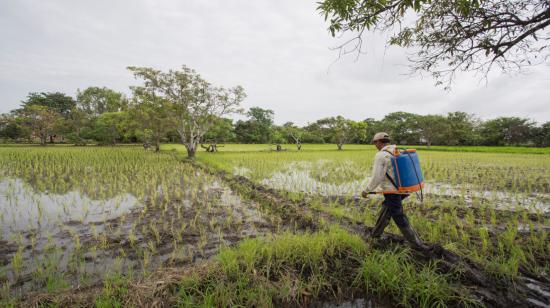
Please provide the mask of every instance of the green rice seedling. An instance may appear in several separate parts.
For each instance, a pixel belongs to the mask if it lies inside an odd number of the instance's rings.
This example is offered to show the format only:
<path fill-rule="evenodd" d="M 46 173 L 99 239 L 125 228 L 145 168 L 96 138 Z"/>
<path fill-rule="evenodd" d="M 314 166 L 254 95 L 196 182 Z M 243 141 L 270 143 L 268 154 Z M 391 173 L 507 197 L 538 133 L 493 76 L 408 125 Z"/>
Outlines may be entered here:
<path fill-rule="evenodd" d="M 14 274 L 16 277 L 20 275 L 24 264 L 23 263 L 23 246 L 19 246 L 15 254 L 13 255 L 12 259 L 11 264 Z"/>

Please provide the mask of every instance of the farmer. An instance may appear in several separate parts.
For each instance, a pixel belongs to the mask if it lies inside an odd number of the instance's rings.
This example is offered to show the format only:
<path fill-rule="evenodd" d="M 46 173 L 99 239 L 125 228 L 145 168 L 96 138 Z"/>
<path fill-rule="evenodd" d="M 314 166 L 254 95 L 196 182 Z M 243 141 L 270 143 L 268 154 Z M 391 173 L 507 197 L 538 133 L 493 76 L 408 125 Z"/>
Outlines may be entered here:
<path fill-rule="evenodd" d="M 384 200 L 376 224 L 371 232 L 370 237 L 375 238 L 380 238 L 385 228 L 389 223 L 392 217 L 405 238 L 415 249 L 422 250 L 427 250 L 431 248 L 424 244 L 416 233 L 412 228 L 406 216 L 403 211 L 402 200 L 409 196 L 408 194 L 384 193 Z M 369 196 L 369 192 L 377 191 L 386 192 L 396 191 L 397 187 L 392 183 L 395 183 L 395 177 L 390 159 L 395 149 L 396 145 L 391 145 L 389 135 L 383 132 L 379 132 L 374 135 L 372 142 L 379 151 L 375 156 L 371 179 L 362 195 L 365 199 Z"/>

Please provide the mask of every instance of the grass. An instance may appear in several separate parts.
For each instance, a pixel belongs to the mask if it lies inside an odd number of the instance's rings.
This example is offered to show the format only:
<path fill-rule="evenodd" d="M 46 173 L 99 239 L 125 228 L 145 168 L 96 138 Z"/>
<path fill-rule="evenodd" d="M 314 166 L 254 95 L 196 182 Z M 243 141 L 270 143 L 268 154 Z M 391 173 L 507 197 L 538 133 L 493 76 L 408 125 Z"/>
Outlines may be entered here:
<path fill-rule="evenodd" d="M 198 307 L 217 306 L 247 307 L 299 306 L 318 301 L 337 301 L 343 299 L 355 290 L 363 290 L 374 296 L 392 298 L 392 303 L 405 307 L 420 307 L 439 306 L 460 302 L 471 302 L 467 294 L 462 294 L 451 282 L 451 278 L 437 274 L 434 264 L 420 265 L 411 261 L 408 256 L 408 250 L 398 250 L 387 253 L 371 249 L 368 245 L 359 238 L 333 226 L 329 231 L 310 234 L 284 234 L 272 237 L 266 240 L 258 239 L 244 241 L 235 248 L 225 249 L 218 256 L 213 266 L 201 275 L 193 275 L 185 279 L 180 286 L 179 295 L 181 305 Z"/>

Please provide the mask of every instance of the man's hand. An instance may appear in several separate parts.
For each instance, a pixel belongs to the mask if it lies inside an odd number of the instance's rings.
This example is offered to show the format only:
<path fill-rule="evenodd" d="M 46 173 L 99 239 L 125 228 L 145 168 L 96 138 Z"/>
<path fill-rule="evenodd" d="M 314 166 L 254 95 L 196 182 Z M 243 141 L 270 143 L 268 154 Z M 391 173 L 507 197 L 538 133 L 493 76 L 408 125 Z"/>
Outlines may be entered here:
<path fill-rule="evenodd" d="M 366 191 L 362 191 L 361 196 L 364 198 L 368 198 L 369 197 L 369 193 Z"/>

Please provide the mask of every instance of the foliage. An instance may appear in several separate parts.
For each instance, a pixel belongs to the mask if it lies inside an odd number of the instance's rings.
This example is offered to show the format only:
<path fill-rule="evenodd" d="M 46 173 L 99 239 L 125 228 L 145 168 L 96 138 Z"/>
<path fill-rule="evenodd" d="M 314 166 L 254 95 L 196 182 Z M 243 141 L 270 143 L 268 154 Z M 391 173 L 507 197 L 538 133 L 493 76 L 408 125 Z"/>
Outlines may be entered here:
<path fill-rule="evenodd" d="M 77 107 L 91 117 L 96 117 L 106 112 L 116 112 L 126 110 L 128 105 L 128 101 L 123 94 L 107 88 L 105 87 L 89 87 L 81 91 L 77 89 Z"/>
<path fill-rule="evenodd" d="M 517 117 L 501 117 L 484 122 L 481 129 L 481 133 L 487 145 L 496 145 L 496 146 L 512 144 L 519 144 L 526 143 L 531 137 L 531 135 L 534 131 L 535 123 L 531 121 Z"/>
<path fill-rule="evenodd" d="M 236 141 L 236 136 L 232 120 L 227 118 L 214 118 L 213 121 L 214 122 L 212 127 L 204 136 L 204 140 L 207 142 L 212 142 L 216 143 L 225 142 L 231 142 Z"/>
<path fill-rule="evenodd" d="M 76 103 L 73 98 L 63 93 L 59 92 L 48 93 L 42 92 L 40 93 L 32 92 L 28 94 L 26 101 L 22 101 L 22 107 L 25 108 L 31 106 L 41 106 L 50 108 L 53 111 L 63 116 L 63 117 L 67 117 L 70 113 L 75 107 Z"/>
<path fill-rule="evenodd" d="M 160 144 L 161 140 L 169 131 L 175 127 L 176 123 L 175 119 L 172 115 L 174 106 L 171 102 L 164 99 L 158 96 L 152 91 L 143 87 L 132 87 L 133 94 L 132 107 L 130 110 L 130 114 L 135 124 L 143 131 L 147 130 L 151 131 L 151 140 L 146 140 L 147 142 L 151 141 L 154 143 L 156 151 L 160 151 Z"/>
<path fill-rule="evenodd" d="M 386 131 L 390 136 L 393 142 L 397 144 L 412 144 L 417 143 L 419 139 L 419 135 L 417 131 L 415 131 L 416 121 L 416 115 L 411 113 L 403 112 L 392 112 L 384 117 L 381 122 L 381 126 L 383 127 L 383 131 Z"/>
<path fill-rule="evenodd" d="M 527 146 L 548 147 L 550 143 L 550 122 L 538 125 L 530 119 L 517 117 L 501 117 L 484 121 L 471 114 L 458 111 L 445 114 L 430 114 L 422 115 L 405 112 L 391 112 L 379 121 L 370 117 L 358 122 L 340 116 L 324 118 L 300 127 L 290 122 L 280 125 L 274 124 L 274 111 L 253 106 L 246 113 L 248 119 L 234 122 L 225 115 L 242 112 L 238 103 L 245 97 L 241 87 L 227 89 L 214 87 L 204 80 L 194 71 L 186 68 L 179 72 L 171 71 L 167 73 L 145 68 L 133 68 L 154 79 L 146 81 L 144 86 L 131 87 L 133 95 L 129 101 L 121 94 L 110 89 L 91 87 L 79 93 L 79 102 L 63 116 L 58 112 L 54 112 L 60 116 L 49 131 L 50 143 L 55 135 L 72 143 L 82 145 L 93 141 L 106 142 L 105 120 L 97 121 L 106 110 L 129 111 L 131 116 L 117 125 L 119 132 L 113 132 L 116 142 L 135 142 L 143 140 L 154 143 L 158 149 L 160 142 L 166 140 L 173 142 L 178 139 L 189 146 L 189 155 L 193 156 L 200 142 L 212 143 L 225 142 L 248 143 L 294 143 L 299 150 L 303 144 L 322 143 L 335 143 L 340 150 L 346 144 L 368 144 L 376 132 L 384 131 L 389 133 L 393 143 L 415 145 L 471 146 L 476 145 L 499 146 Z M 34 129 L 29 121 L 24 119 L 22 111 L 25 107 L 2 116 L 0 123 L 0 137 L 12 141 L 32 140 Z M 31 101 L 42 101 L 42 95 L 30 93 Z M 50 98 L 60 96 L 43 94 Z M 177 83 L 182 88 L 174 88 Z M 226 114 L 222 117 L 215 114 Z M 34 137 L 40 136 L 35 132 Z"/>
<path fill-rule="evenodd" d="M 179 70 L 170 70 L 166 72 L 144 67 L 128 67 L 135 77 L 144 80 L 143 89 L 148 92 L 173 105 L 170 117 L 174 120 L 176 129 L 182 142 L 187 147 L 188 157 L 194 158 L 197 146 L 214 123 L 215 118 L 242 111 L 239 107 L 240 103 L 246 96 L 242 87 L 238 86 L 230 89 L 219 87 L 214 87 L 193 70 L 184 66 Z"/>
<path fill-rule="evenodd" d="M 131 119 L 128 112 L 106 112 L 101 114 L 95 122 L 93 133 L 95 139 L 104 144 L 113 145 L 122 140 L 128 132 L 128 123 Z"/>
<path fill-rule="evenodd" d="M 235 128 L 235 132 L 239 140 L 245 143 L 271 143 L 273 140 L 273 120 L 274 114 L 273 110 L 265 109 L 258 107 L 251 107 L 247 113 L 248 119 L 247 121 L 237 121 Z"/>
<path fill-rule="evenodd" d="M 437 84 L 445 84 L 449 87 L 457 71 L 474 71 L 486 76 L 495 66 L 504 71 L 521 69 L 522 67 L 546 62 L 548 58 L 548 42 L 549 38 L 547 29 L 550 24 L 550 3 L 545 0 L 460 0 L 456 1 L 404 0 L 381 0 L 371 1 L 351 0 L 347 1 L 333 0 L 324 0 L 319 3 L 318 10 L 329 23 L 329 30 L 333 36 L 348 32 L 354 33 L 355 37 L 341 46 L 341 52 L 351 52 L 343 49 L 349 44 L 353 51 L 361 52 L 364 31 L 378 31 L 390 33 L 389 44 L 411 49 L 410 65 L 413 72 L 428 72 L 437 80 Z"/>
<path fill-rule="evenodd" d="M 53 136 L 55 129 L 59 127 L 59 123 L 62 119 L 58 113 L 50 107 L 42 105 L 34 104 L 27 104 L 24 108 L 19 110 L 19 114 L 22 119 L 24 124 L 30 128 L 34 135 L 40 139 L 40 144 L 45 146 L 49 136 Z"/>

